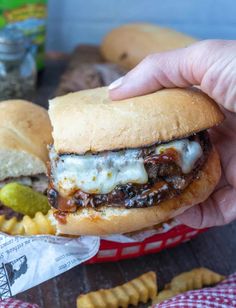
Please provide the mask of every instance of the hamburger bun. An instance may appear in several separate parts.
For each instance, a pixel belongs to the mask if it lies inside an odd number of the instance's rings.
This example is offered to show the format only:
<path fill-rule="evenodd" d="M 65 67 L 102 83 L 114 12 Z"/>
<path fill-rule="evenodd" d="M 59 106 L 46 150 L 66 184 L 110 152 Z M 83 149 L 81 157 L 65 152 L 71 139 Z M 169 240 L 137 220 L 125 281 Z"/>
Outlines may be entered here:
<path fill-rule="evenodd" d="M 108 91 L 105 87 L 91 90 L 87 90 L 56 98 L 50 102 L 49 113 L 53 128 L 54 148 L 51 153 L 51 186 L 52 192 L 50 199 L 57 209 L 50 217 L 57 230 L 58 234 L 85 235 L 102 235 L 131 232 L 150 227 L 167 220 L 183 212 L 188 208 L 207 199 L 214 189 L 219 180 L 221 174 L 220 161 L 217 153 L 213 147 L 209 146 L 206 159 L 199 169 L 190 172 L 196 172 L 191 182 L 176 195 L 167 199 L 163 199 L 159 204 L 153 203 L 151 207 L 125 208 L 120 202 L 118 207 L 110 202 L 108 206 L 101 203 L 95 208 L 84 203 L 75 203 L 72 198 L 77 191 L 84 193 L 82 189 L 75 186 L 67 193 L 63 190 L 69 182 L 73 183 L 74 179 L 70 172 L 75 166 L 71 159 L 77 159 L 76 154 L 82 155 L 91 152 L 95 154 L 102 151 L 147 147 L 153 144 L 166 142 L 175 139 L 181 139 L 212 127 L 223 121 L 224 117 L 217 104 L 211 99 L 200 91 L 195 89 L 165 89 L 148 95 L 131 98 L 120 101 L 110 101 Z M 60 172 L 63 176 L 59 185 L 55 180 Z M 78 211 L 72 213 L 64 212 L 72 206 Z M 91 174 L 89 179 L 84 175 L 83 181 L 92 181 Z M 96 192 L 102 193 L 98 185 Z M 85 164 L 88 171 L 91 165 Z M 67 156 L 70 163 L 66 166 Z M 78 164 L 79 168 L 83 168 L 83 164 Z M 58 167 L 59 161 L 63 164 Z M 58 157 L 61 153 L 66 155 Z M 82 169 L 77 169 L 78 174 Z M 62 204 L 57 203 L 58 199 Z M 101 155 L 110 155 L 106 153 Z"/>
<path fill-rule="evenodd" d="M 156 143 L 169 141 L 173 139 L 178 139 L 209 128 L 222 122 L 224 117 L 217 104 L 210 98 L 199 90 L 195 89 L 164 89 L 148 95 L 131 98 L 120 101 L 111 101 L 108 95 L 108 89 L 105 87 L 89 90 L 85 90 L 56 98 L 50 101 L 49 114 L 53 127 L 53 131 L 54 147 L 57 153 L 73 153 L 82 154 L 90 151 L 95 152 L 127 148 L 134 148 L 146 146 Z"/>
<path fill-rule="evenodd" d="M 12 177 L 25 176 L 46 173 L 46 163 L 48 160 L 48 156 L 47 145 L 52 143 L 51 130 L 51 126 L 47 111 L 43 108 L 27 101 L 23 100 L 8 100 L 0 102 L 0 158 L 1 162 L 0 167 L 0 181 Z"/>
<path fill-rule="evenodd" d="M 67 214 L 65 224 L 54 218 L 53 213 L 50 214 L 50 219 L 55 226 L 58 234 L 81 235 L 102 235 L 126 233 L 146 228 L 165 221 L 182 213 L 187 209 L 194 205 L 202 202 L 207 199 L 214 189 L 219 180 L 221 174 L 221 170 L 219 158 L 217 153 L 214 148 L 210 154 L 206 163 L 200 173 L 198 179 L 194 180 L 180 195 L 166 201 L 164 201 L 158 205 L 147 208 L 132 209 L 118 208 L 104 206 L 98 209 L 88 208 L 81 209 L 74 213 Z"/>
<path fill-rule="evenodd" d="M 149 54 L 166 51 L 178 48 L 183 48 L 193 43 L 197 40 L 189 36 L 170 29 L 164 28 L 154 25 L 142 23 L 138 23 L 136 24 L 128 24 L 114 29 L 105 36 L 101 45 L 101 52 L 104 58 L 108 61 L 116 63 L 127 69 L 131 69 L 134 67 Z"/>

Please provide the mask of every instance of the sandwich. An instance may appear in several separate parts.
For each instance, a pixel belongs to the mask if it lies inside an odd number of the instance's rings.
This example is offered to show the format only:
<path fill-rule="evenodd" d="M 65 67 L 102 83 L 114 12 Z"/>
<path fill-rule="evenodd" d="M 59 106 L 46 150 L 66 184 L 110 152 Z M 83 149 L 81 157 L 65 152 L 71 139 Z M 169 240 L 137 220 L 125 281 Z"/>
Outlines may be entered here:
<path fill-rule="evenodd" d="M 103 57 L 106 60 L 117 64 L 124 68 L 129 70 L 133 68 L 142 60 L 147 56 L 153 53 L 168 51 L 174 49 L 187 47 L 197 41 L 195 38 L 168 28 L 163 28 L 153 24 L 143 23 L 133 23 L 122 25 L 107 33 L 102 42 L 100 50 Z"/>
<path fill-rule="evenodd" d="M 223 121 L 224 117 L 217 104 L 210 98 L 197 89 L 164 89 L 151 94 L 127 99 L 120 101 L 110 101 L 107 88 L 103 87 L 69 94 L 50 100 L 49 115 L 53 128 L 53 143 L 50 147 L 49 182 L 48 197 L 53 210 L 53 218 L 58 234 L 77 235 L 97 235 L 120 234 L 144 229 L 168 220 L 183 212 L 190 207 L 207 199 L 214 189 L 221 175 L 221 169 L 218 155 L 210 140 L 207 129 L 219 124 Z"/>
<path fill-rule="evenodd" d="M 48 183 L 46 173 L 47 169 L 46 164 L 48 160 L 48 155 L 47 144 L 51 144 L 51 126 L 47 111 L 43 108 L 27 101 L 21 100 L 9 100 L 0 102 L 0 158 L 1 162 L 0 167 L 0 202 L 1 230 L 2 232 L 2 222 L 4 223 L 3 217 L 9 220 L 14 217 L 18 220 L 22 219 L 24 215 L 34 216 L 37 211 L 42 211 L 45 215 L 50 208 L 47 199 L 46 194 Z M 16 220 L 11 220 L 12 224 Z"/>

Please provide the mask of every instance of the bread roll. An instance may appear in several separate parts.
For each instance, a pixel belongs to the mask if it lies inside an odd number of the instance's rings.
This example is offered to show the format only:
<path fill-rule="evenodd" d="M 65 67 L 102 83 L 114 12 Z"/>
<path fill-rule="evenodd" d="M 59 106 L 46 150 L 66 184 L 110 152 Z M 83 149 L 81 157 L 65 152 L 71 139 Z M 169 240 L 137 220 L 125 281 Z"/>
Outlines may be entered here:
<path fill-rule="evenodd" d="M 164 89 L 148 95 L 131 98 L 120 101 L 111 101 L 109 97 L 107 87 L 91 89 L 73 93 L 53 99 L 50 103 L 49 114 L 53 127 L 54 146 L 57 153 L 73 153 L 82 154 L 90 151 L 95 152 L 127 148 L 133 148 L 146 146 L 159 142 L 165 142 L 174 139 L 181 138 L 206 129 L 218 124 L 225 118 L 219 108 L 213 100 L 200 91 L 192 89 Z"/>
<path fill-rule="evenodd" d="M 7 101 L 0 102 L 0 158 L 1 162 L 0 167 L 0 181 L 12 177 L 25 176 L 43 173 L 46 173 L 46 163 L 48 159 L 48 154 L 47 145 L 52 143 L 51 130 L 52 130 L 47 111 L 43 108 L 27 101 L 21 100 L 9 100 Z"/>
<path fill-rule="evenodd" d="M 173 49 L 185 47 L 195 42 L 197 40 L 185 34 L 177 32 L 173 30 L 149 24 L 141 23 L 135 24 L 128 24 L 114 29 L 105 36 L 101 45 L 101 52 L 104 58 L 108 61 L 116 63 L 127 69 L 131 69 L 149 54 L 171 50 Z"/>

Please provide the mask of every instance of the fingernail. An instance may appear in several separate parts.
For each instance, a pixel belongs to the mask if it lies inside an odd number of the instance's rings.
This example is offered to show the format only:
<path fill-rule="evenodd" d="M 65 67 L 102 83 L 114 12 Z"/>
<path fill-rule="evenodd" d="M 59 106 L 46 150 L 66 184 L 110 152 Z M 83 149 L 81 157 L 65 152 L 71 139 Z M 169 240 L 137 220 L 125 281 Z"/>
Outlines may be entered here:
<path fill-rule="evenodd" d="M 120 78 L 111 83 L 108 87 L 109 90 L 112 90 L 119 87 L 119 85 L 120 87 L 123 81 L 124 77 L 120 77 Z"/>

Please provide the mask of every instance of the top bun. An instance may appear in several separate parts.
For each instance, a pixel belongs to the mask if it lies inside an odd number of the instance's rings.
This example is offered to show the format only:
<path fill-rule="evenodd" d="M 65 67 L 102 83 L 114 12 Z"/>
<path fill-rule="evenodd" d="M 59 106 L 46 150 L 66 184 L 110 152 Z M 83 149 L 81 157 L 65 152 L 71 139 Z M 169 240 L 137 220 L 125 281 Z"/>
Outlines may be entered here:
<path fill-rule="evenodd" d="M 217 104 L 210 98 L 199 90 L 193 89 L 164 89 L 151 94 L 127 99 L 119 101 L 111 101 L 108 95 L 108 89 L 106 87 L 86 90 L 61 96 L 50 101 L 49 114 L 53 128 L 54 148 L 59 153 L 73 153 L 82 154 L 89 151 L 94 152 L 127 148 L 136 148 L 187 136 L 199 131 L 207 129 L 220 123 L 224 117 Z"/>
<path fill-rule="evenodd" d="M 135 24 L 129 24 L 116 28 L 107 34 L 104 39 L 101 46 L 101 53 L 106 60 L 116 63 L 127 69 L 131 69 L 135 66 L 148 55 L 152 53 L 161 52 L 188 46 L 196 41 L 194 38 L 167 28 L 162 28 L 154 25 L 142 23 Z"/>
<path fill-rule="evenodd" d="M 9 100 L 0 102 L 0 171 L 0 181 L 10 177 L 14 177 L 32 175 L 42 173 L 46 173 L 46 164 L 48 157 L 47 144 L 52 143 L 51 130 L 51 126 L 47 111 L 43 108 L 27 101 L 21 100 Z"/>

